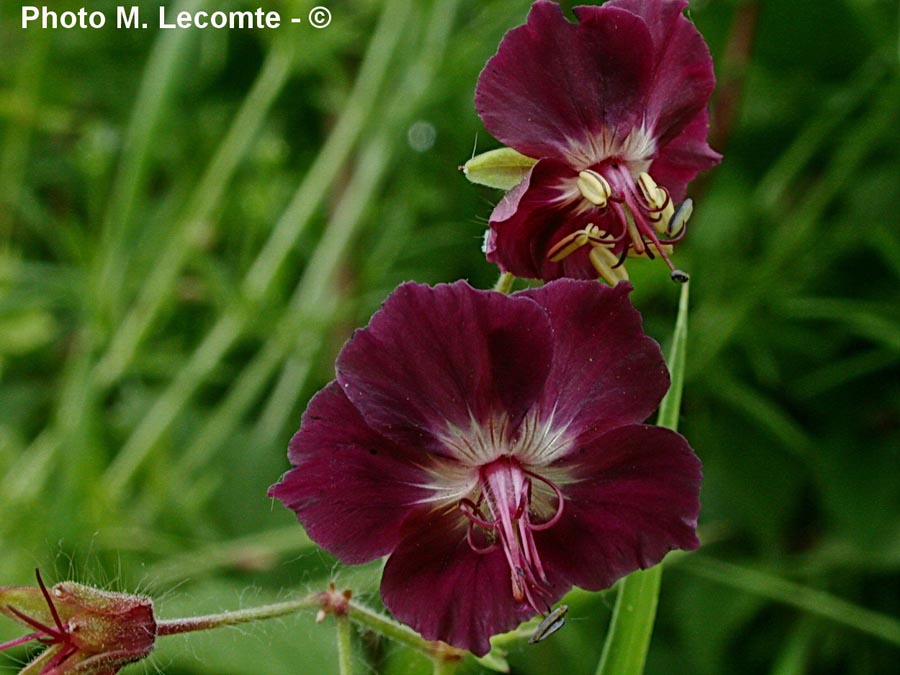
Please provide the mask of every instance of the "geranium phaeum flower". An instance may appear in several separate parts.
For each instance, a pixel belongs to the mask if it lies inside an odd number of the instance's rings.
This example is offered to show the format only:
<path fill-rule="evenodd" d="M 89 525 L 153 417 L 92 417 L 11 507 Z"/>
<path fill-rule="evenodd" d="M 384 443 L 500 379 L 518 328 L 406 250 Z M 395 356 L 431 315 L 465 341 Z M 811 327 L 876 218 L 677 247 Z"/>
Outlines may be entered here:
<path fill-rule="evenodd" d="M 466 282 L 430 287 L 409 283 L 399 286 L 367 326 L 349 340 L 336 361 L 337 378 L 312 399 L 288 451 L 293 468 L 268 492 L 296 512 L 311 538 L 346 563 L 362 563 L 390 553 L 382 578 L 382 600 L 396 617 L 431 638 L 482 654 L 489 650 L 489 637 L 548 609 L 573 585 L 599 590 L 635 569 L 656 565 L 670 549 L 698 547 L 695 529 L 699 506 L 700 463 L 683 437 L 667 429 L 641 424 L 658 405 L 670 382 L 658 345 L 642 333 L 640 316 L 629 303 L 627 283 L 611 289 L 597 282 L 564 280 L 509 296 L 471 288 Z"/>
<path fill-rule="evenodd" d="M 535 2 L 525 25 L 509 31 L 479 77 L 474 104 L 487 129 L 500 141 L 537 162 L 494 209 L 485 248 L 489 260 L 518 276 L 548 280 L 560 277 L 595 278 L 599 275 L 612 283 L 627 277 L 619 266 L 627 254 L 662 255 L 678 281 L 687 278 L 670 263 L 668 253 L 682 234 L 691 203 L 675 217 L 675 204 L 684 199 L 687 184 L 701 171 L 713 167 L 722 157 L 707 145 L 708 115 L 706 107 L 714 87 L 712 59 L 700 33 L 682 13 L 687 0 L 613 0 L 604 5 L 575 7 L 578 23 L 568 22 L 556 2 Z"/>

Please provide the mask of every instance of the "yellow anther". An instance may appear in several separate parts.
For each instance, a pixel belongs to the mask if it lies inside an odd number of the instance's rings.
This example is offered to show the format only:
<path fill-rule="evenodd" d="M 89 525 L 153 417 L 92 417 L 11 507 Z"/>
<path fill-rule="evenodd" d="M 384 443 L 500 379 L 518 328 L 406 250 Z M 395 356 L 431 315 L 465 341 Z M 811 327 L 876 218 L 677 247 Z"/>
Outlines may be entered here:
<path fill-rule="evenodd" d="M 629 278 L 624 265 L 618 265 L 618 259 L 612 251 L 604 246 L 600 245 L 593 245 L 589 254 L 589 258 L 593 266 L 600 276 L 608 283 L 613 286 L 624 280 L 626 282 Z"/>
<path fill-rule="evenodd" d="M 665 195 L 661 189 L 651 176 L 645 172 L 641 172 L 638 177 L 638 185 L 645 199 L 650 206 L 655 209 L 659 209 L 663 207 L 665 199 Z"/>
<path fill-rule="evenodd" d="M 675 211 L 674 206 L 666 189 L 660 187 L 648 173 L 643 172 L 638 175 L 638 186 L 650 209 L 649 217 L 658 233 L 662 234 L 667 231 L 667 226 Z"/>
<path fill-rule="evenodd" d="M 638 230 L 631 213 L 626 210 L 626 224 L 628 233 L 634 247 L 634 251 L 638 254 L 644 253 L 646 247 L 643 239 Z"/>
<path fill-rule="evenodd" d="M 600 228 L 593 224 L 589 224 L 588 226 L 580 230 L 576 231 L 565 237 L 555 244 L 547 253 L 547 258 L 552 262 L 558 262 L 564 259 L 586 244 L 591 243 L 601 243 L 603 240 Z"/>
<path fill-rule="evenodd" d="M 609 198 L 612 193 L 611 187 L 605 178 L 598 172 L 591 170 L 585 170 L 580 172 L 577 181 L 577 185 L 583 197 L 596 206 L 601 207 L 605 207 Z"/>

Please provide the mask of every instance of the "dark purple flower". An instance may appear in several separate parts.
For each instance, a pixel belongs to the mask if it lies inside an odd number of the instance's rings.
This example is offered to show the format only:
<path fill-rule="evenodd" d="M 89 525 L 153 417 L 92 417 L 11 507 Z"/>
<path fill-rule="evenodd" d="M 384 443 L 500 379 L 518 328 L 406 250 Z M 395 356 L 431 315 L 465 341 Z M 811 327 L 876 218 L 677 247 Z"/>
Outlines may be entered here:
<path fill-rule="evenodd" d="M 288 451 L 293 468 L 268 493 L 295 511 L 312 539 L 346 563 L 361 563 L 389 554 L 382 581 L 382 600 L 396 617 L 424 635 L 481 654 L 488 652 L 490 635 L 515 628 L 522 621 L 545 611 L 573 585 L 599 590 L 635 569 L 656 565 L 670 549 L 698 547 L 695 529 L 699 506 L 700 463 L 683 437 L 667 429 L 641 424 L 657 407 L 669 384 L 668 373 L 657 344 L 642 333 L 640 316 L 629 303 L 627 283 L 611 289 L 593 281 L 562 280 L 508 296 L 474 289 L 464 282 L 430 287 L 409 283 L 399 286 L 365 328 L 356 332 L 337 357 L 337 378 L 312 399 Z"/>
<path fill-rule="evenodd" d="M 707 104 L 714 87 L 712 59 L 700 33 L 682 13 L 687 0 L 612 0 L 601 7 L 584 5 L 573 10 L 580 23 L 569 23 L 556 3 L 540 0 L 533 5 L 525 25 L 509 31 L 479 77 L 474 104 L 487 129 L 501 142 L 538 161 L 494 209 L 485 248 L 488 259 L 514 275 L 549 280 L 561 277 L 596 278 L 598 274 L 613 284 L 628 277 L 619 265 L 628 254 L 662 255 L 679 280 L 667 254 L 681 237 L 691 204 L 675 217 L 675 204 L 684 200 L 687 184 L 701 171 L 716 165 L 722 157 L 707 145 L 708 119 Z"/>

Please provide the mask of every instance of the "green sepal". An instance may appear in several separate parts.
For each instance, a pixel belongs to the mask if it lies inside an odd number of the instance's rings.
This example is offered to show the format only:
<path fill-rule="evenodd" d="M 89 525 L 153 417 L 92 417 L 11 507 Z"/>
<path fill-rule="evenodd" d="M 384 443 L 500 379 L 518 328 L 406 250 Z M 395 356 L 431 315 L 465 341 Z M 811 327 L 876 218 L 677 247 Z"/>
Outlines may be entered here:
<path fill-rule="evenodd" d="M 482 666 L 490 670 L 506 674 L 510 673 L 510 666 L 506 658 L 506 651 L 494 647 L 489 653 L 481 657 L 476 657 L 476 661 Z"/>
<path fill-rule="evenodd" d="M 504 147 L 482 153 L 473 157 L 460 168 L 470 182 L 504 190 L 510 190 L 522 181 L 537 160 L 526 156 L 508 147 Z"/>

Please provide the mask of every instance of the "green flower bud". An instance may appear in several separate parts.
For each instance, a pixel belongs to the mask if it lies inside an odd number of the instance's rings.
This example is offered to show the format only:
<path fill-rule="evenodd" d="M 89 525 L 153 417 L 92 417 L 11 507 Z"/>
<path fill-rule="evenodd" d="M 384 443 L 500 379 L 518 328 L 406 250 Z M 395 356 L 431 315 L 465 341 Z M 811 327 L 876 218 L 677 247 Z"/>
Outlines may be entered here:
<path fill-rule="evenodd" d="M 477 155 L 460 167 L 468 180 L 474 183 L 505 190 L 510 190 L 522 181 L 537 160 L 528 157 L 508 147 L 504 147 Z"/>

